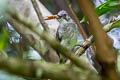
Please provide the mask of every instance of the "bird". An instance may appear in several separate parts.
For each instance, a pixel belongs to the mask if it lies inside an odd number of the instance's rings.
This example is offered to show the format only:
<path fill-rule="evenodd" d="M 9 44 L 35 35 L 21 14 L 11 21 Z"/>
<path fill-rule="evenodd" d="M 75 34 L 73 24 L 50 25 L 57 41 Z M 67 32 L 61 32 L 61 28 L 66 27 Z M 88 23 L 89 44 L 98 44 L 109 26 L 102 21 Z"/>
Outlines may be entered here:
<path fill-rule="evenodd" d="M 70 50 L 72 50 L 75 45 L 77 45 L 78 34 L 78 30 L 77 26 L 70 16 L 68 14 L 66 11 L 62 10 L 63 11 L 58 12 L 58 16 L 61 17 L 57 20 L 61 23 L 60 24 L 57 30 L 56 34 L 56 38 L 60 41 L 61 45 L 62 45 L 69 49 Z"/>
<path fill-rule="evenodd" d="M 78 43 L 78 36 L 80 35 L 78 29 L 77 25 L 75 23 L 65 10 L 62 10 L 58 12 L 57 15 L 49 16 L 44 20 L 48 20 L 52 19 L 57 18 L 60 24 L 58 27 L 56 34 L 56 39 L 59 41 L 61 45 L 74 52 L 75 49 L 74 48 Z M 61 54 L 60 56 L 61 62 L 65 62 L 66 60 L 67 59 L 63 60 L 62 61 L 63 57 L 62 59 L 63 55 L 61 58 Z M 84 39 L 80 40 L 83 41 L 83 40 Z"/>

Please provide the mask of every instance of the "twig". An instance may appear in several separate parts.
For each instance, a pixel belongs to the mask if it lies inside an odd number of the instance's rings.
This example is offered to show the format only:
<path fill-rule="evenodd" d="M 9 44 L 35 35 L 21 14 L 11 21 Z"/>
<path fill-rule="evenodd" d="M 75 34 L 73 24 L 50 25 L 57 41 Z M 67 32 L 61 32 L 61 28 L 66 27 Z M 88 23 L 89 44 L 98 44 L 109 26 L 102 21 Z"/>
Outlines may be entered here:
<path fill-rule="evenodd" d="M 71 7 L 69 0 L 65 0 L 66 4 L 66 5 L 72 16 L 72 18 L 75 22 L 77 24 L 79 31 L 84 39 L 84 40 L 88 38 L 86 33 L 83 28 L 79 20 Z"/>
<path fill-rule="evenodd" d="M 75 53 L 77 56 L 81 56 L 85 51 L 87 49 L 90 47 L 93 41 L 93 36 L 90 36 L 87 40 L 86 38 L 86 42 L 85 40 L 82 46 L 84 47 L 81 47 L 78 49 L 77 50 Z"/>
<path fill-rule="evenodd" d="M 45 31 L 48 31 L 49 28 L 47 24 L 44 20 L 42 16 L 42 14 L 38 5 L 37 1 L 35 0 L 31 0 L 32 3 L 37 15 L 39 20 L 43 27 Z"/>

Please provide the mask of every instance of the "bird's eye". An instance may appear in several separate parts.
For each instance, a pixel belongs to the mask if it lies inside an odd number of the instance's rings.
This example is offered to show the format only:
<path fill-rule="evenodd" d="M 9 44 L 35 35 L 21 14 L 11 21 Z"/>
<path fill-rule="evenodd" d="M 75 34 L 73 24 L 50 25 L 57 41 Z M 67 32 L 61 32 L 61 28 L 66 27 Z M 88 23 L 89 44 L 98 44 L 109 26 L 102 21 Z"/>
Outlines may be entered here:
<path fill-rule="evenodd" d="M 65 17 L 66 17 L 66 14 L 62 15 Z"/>

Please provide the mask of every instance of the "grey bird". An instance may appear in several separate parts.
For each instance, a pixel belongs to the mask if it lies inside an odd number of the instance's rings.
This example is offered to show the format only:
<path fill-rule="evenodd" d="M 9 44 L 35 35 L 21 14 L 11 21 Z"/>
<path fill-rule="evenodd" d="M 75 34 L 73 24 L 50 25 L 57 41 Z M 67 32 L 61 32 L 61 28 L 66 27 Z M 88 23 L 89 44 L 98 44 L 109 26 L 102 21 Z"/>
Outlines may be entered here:
<path fill-rule="evenodd" d="M 62 45 L 66 47 L 71 50 L 72 50 L 75 45 L 77 45 L 78 33 L 77 25 L 75 23 L 72 19 L 68 14 L 66 11 L 63 10 L 57 13 L 59 14 L 57 14 L 60 18 L 57 20 L 61 23 L 60 24 L 57 30 L 56 37 L 60 42 L 61 44 Z"/>
<path fill-rule="evenodd" d="M 57 18 L 60 23 L 60 25 L 58 27 L 56 34 L 56 38 L 60 41 L 61 45 L 62 45 L 72 51 L 73 51 L 75 46 L 78 45 L 78 35 L 80 35 L 78 31 L 77 25 L 75 23 L 72 19 L 68 14 L 66 11 L 63 10 L 59 11 L 57 15 L 55 15 L 47 17 L 48 18 L 44 20 L 49 20 L 55 18 Z M 61 62 L 65 62 L 66 58 L 65 60 L 63 60 L 63 56 L 60 55 L 61 61 Z M 80 41 L 84 41 L 83 40 L 81 37 L 82 40 Z"/>

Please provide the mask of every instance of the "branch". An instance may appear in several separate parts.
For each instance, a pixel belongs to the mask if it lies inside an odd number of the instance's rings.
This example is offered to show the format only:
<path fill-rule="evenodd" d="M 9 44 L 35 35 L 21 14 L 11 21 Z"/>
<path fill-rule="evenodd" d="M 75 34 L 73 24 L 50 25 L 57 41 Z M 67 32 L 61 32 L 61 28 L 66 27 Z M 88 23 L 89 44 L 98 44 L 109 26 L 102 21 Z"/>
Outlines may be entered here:
<path fill-rule="evenodd" d="M 36 0 L 31 0 L 31 1 L 36 12 L 39 20 L 41 23 L 45 31 L 47 31 L 49 28 L 47 24 L 46 22 L 45 24 L 44 18 L 43 20 L 42 14 Z"/>
<path fill-rule="evenodd" d="M 66 4 L 66 5 L 72 16 L 73 21 L 74 20 L 78 27 L 79 31 L 84 39 L 84 40 L 88 38 L 86 33 L 83 28 L 80 22 L 79 21 L 79 20 L 71 7 L 69 0 L 65 0 Z"/>
<path fill-rule="evenodd" d="M 87 40 L 86 38 L 86 42 L 85 40 L 82 46 L 84 46 L 79 48 L 78 48 L 76 52 L 74 53 L 78 56 L 82 56 L 80 55 L 84 54 L 85 50 L 86 50 L 90 47 L 93 42 L 93 36 L 90 36 Z"/>
<path fill-rule="evenodd" d="M 93 42 L 93 36 L 90 36 L 85 42 L 84 40 L 83 47 L 81 47 L 78 49 L 77 50 L 75 53 L 76 54 L 79 56 L 82 56 L 80 55 L 84 54 L 85 50 L 90 47 L 90 46 Z M 120 20 L 116 20 L 116 21 L 106 24 L 103 29 L 104 29 L 105 32 L 108 32 L 114 28 L 119 27 L 120 25 Z"/>
<path fill-rule="evenodd" d="M 9 60 L 7 59 L 0 59 L 0 69 L 3 69 L 13 74 L 20 75 L 18 76 L 30 77 L 42 79 L 46 79 L 59 80 L 81 80 L 85 79 L 83 80 L 88 80 L 90 79 L 95 80 L 99 78 L 95 73 L 87 71 L 82 71 L 79 69 L 75 67 L 73 69 L 69 68 L 69 66 L 68 65 L 58 64 L 49 63 L 42 61 L 44 62 L 40 61 L 28 61 L 22 60 L 15 58 L 9 58 Z"/>
<path fill-rule="evenodd" d="M 96 58 L 99 62 L 102 67 L 101 74 L 101 76 L 102 80 L 117 80 L 116 64 L 115 61 L 116 63 L 116 54 L 112 46 L 112 41 L 104 31 L 102 28 L 102 24 L 100 22 L 98 18 L 98 16 L 93 8 L 92 4 L 87 0 L 78 0 L 78 1 L 81 6 L 83 10 L 84 8 L 83 13 L 84 13 L 86 17 L 89 22 L 92 33 L 93 33 L 96 47 Z"/>

